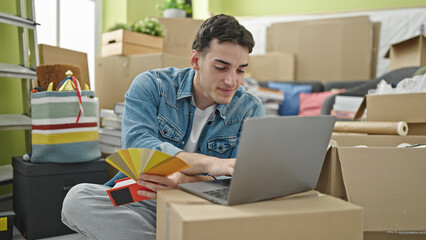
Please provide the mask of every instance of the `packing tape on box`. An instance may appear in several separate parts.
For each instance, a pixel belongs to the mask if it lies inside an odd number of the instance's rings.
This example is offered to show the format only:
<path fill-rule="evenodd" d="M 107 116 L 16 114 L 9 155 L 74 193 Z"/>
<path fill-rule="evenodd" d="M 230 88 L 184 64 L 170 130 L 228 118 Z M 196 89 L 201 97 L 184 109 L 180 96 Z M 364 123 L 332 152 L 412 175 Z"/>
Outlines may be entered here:
<path fill-rule="evenodd" d="M 391 135 L 395 135 L 406 136 L 408 132 L 408 127 L 407 123 L 403 121 L 395 122 L 380 122 L 366 121 L 360 122 L 340 121 L 336 121 L 334 128 L 334 132 L 358 133 L 377 134 Z"/>

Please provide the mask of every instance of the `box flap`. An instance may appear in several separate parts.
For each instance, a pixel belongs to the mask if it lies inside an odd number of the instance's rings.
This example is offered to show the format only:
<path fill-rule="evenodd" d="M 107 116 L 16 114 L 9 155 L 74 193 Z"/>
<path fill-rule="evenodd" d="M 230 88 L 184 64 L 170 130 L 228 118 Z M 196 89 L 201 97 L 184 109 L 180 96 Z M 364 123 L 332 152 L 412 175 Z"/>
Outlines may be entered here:
<path fill-rule="evenodd" d="M 402 40 L 391 45 L 387 51 L 384 57 L 387 58 L 391 57 L 390 56 L 390 52 L 392 47 L 404 42 L 409 41 L 416 38 L 421 37 L 426 38 L 426 34 L 421 34 L 423 35 L 418 35 L 411 37 L 407 39 Z"/>
<path fill-rule="evenodd" d="M 354 120 L 358 120 L 361 119 L 365 111 L 367 106 L 366 103 L 366 97 L 364 97 L 363 100 L 360 105 L 354 116 Z"/>
<path fill-rule="evenodd" d="M 336 141 L 339 147 L 350 147 L 354 146 L 363 145 L 371 147 L 395 147 L 402 143 L 415 144 L 419 144 L 426 143 L 426 136 L 408 136 L 386 135 L 378 135 L 344 134 L 339 134 L 333 133 L 331 139 Z"/>
<path fill-rule="evenodd" d="M 349 201 L 364 208 L 364 231 L 399 231 L 422 230 L 426 229 L 425 213 L 424 210 L 426 199 L 426 188 L 423 186 L 426 181 L 426 162 L 424 158 L 426 153 L 426 149 L 416 148 L 378 148 L 373 147 L 367 148 L 339 147 L 338 152 L 341 165 L 343 178 Z"/>
<path fill-rule="evenodd" d="M 368 121 L 404 121 L 408 123 L 426 123 L 426 111 L 422 110 L 426 108 L 426 93 L 411 93 L 407 94 L 398 94 L 376 95 L 366 95 L 367 100 L 366 105 L 368 113 L 367 115 Z"/>

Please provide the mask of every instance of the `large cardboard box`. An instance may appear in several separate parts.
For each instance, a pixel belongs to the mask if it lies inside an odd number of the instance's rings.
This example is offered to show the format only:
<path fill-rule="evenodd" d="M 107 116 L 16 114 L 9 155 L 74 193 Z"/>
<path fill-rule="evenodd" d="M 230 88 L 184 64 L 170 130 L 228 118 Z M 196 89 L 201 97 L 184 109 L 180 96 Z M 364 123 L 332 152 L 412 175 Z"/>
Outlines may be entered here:
<path fill-rule="evenodd" d="M 121 56 L 99 57 L 95 59 L 95 86 L 96 90 L 95 93 L 99 100 L 99 104 L 100 108 L 113 109 L 115 102 L 124 102 L 124 95 L 127 91 L 135 77 L 142 72 L 159 68 L 168 67 L 172 67 L 170 66 L 181 68 L 189 67 L 189 58 L 167 54 L 138 54 L 140 55 Z"/>
<path fill-rule="evenodd" d="M 249 65 L 247 71 L 248 74 L 255 79 L 259 81 L 295 81 L 296 61 L 294 54 L 282 52 L 269 52 L 271 53 L 252 55 L 249 56 Z"/>
<path fill-rule="evenodd" d="M 426 136 L 357 135 L 349 134 L 333 134 L 332 139 L 336 141 L 339 146 L 334 148 L 337 156 L 332 160 L 337 167 L 332 171 L 342 171 L 333 174 L 341 179 L 332 179 L 336 185 L 344 188 L 347 194 L 348 201 L 364 208 L 364 230 L 369 239 L 377 239 L 371 236 L 382 236 L 383 240 L 387 236 L 391 239 L 416 239 L 421 236 L 415 233 L 426 229 L 426 221 L 423 210 L 426 202 L 426 190 L 423 186 L 426 181 L 426 162 L 423 158 L 426 154 L 426 148 L 396 148 L 401 143 L 417 144 L 426 142 Z M 415 232 L 414 234 L 397 234 L 401 231 Z M 386 232 L 391 230 L 394 234 L 388 236 Z M 353 147 L 359 145 L 366 145 L 371 147 Z M 320 181 L 328 180 L 321 175 Z"/>
<path fill-rule="evenodd" d="M 357 206 L 335 198 L 312 191 L 305 193 L 261 202 L 231 206 L 218 205 L 179 190 L 158 191 L 157 210 L 157 240 L 196 240 L 200 239 L 211 240 L 243 239 L 248 240 L 267 239 L 271 240 L 276 239 L 321 240 L 362 239 L 362 209 Z"/>
<path fill-rule="evenodd" d="M 296 81 L 308 81 L 317 80 L 322 82 L 339 81 L 364 80 L 371 79 L 372 51 L 372 45 L 373 41 L 372 34 L 373 25 L 367 16 L 359 16 L 357 17 L 352 17 L 328 19 L 304 21 L 276 23 L 270 25 L 267 30 L 267 51 L 279 51 L 292 53 L 296 55 Z"/>
<path fill-rule="evenodd" d="M 399 68 L 417 66 L 426 66 L 426 34 L 421 34 L 402 41 L 397 43 L 393 44 L 388 51 L 385 56 L 386 58 L 390 58 L 389 71 L 394 70 Z"/>
<path fill-rule="evenodd" d="M 116 31 L 107 32 L 102 34 L 102 57 L 108 56 L 121 55 L 142 54 L 160 53 L 163 51 L 164 39 L 161 37 L 153 36 L 136 32 L 128 31 L 121 29 Z"/>
<path fill-rule="evenodd" d="M 355 116 L 357 119 L 367 108 L 367 117 L 368 121 L 405 121 L 408 125 L 408 135 L 426 135 L 426 110 L 426 93 L 411 93 L 407 94 L 398 94 L 376 95 L 367 95 L 362 103 Z"/>
<path fill-rule="evenodd" d="M 164 42 L 164 52 L 189 58 L 192 48 L 192 44 L 195 36 L 199 28 L 203 21 L 190 18 L 159 18 L 160 23 L 163 24 L 166 32 Z"/>

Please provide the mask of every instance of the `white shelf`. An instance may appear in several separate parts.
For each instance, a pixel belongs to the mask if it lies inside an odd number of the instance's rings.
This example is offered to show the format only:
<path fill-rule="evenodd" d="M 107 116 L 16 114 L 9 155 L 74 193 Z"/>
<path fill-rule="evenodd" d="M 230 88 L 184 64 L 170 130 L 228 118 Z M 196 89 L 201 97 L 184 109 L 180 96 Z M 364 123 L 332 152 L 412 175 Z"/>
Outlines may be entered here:
<path fill-rule="evenodd" d="M 32 127 L 31 122 L 31 118 L 25 115 L 21 114 L 1 114 L 0 117 L 0 130 L 4 131 L 7 130 L 30 130 Z"/>
<path fill-rule="evenodd" d="M 30 79 L 34 79 L 36 78 L 36 74 L 35 70 L 34 70 L 18 65 L 4 63 L 0 63 L 0 77 L 19 78 Z"/>

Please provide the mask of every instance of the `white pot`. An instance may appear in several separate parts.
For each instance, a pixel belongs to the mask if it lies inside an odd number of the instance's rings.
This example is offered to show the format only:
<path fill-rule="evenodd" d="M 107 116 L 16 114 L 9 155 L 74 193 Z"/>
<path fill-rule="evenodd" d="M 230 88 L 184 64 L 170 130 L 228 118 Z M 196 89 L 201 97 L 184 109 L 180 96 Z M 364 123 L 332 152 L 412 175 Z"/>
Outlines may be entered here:
<path fill-rule="evenodd" d="M 165 9 L 163 12 L 163 17 L 168 18 L 185 18 L 186 16 L 186 11 L 181 9 L 178 9 L 173 8 L 169 9 Z"/>

